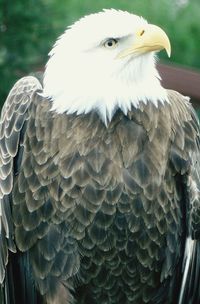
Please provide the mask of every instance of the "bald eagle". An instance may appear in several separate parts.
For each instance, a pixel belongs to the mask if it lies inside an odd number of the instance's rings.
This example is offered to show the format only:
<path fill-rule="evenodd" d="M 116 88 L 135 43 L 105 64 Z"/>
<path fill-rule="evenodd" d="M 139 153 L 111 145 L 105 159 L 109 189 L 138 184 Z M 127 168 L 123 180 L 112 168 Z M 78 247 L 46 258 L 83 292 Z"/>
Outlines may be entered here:
<path fill-rule="evenodd" d="M 144 303 L 155 304 L 200 304 L 200 262 L 199 139 L 199 124 L 188 98 L 162 87 L 156 65 L 156 52 L 165 49 L 170 56 L 170 42 L 165 32 L 160 28 L 133 14 L 111 9 L 87 16 L 74 23 L 55 43 L 46 66 L 43 87 L 35 77 L 23 77 L 12 88 L 2 110 L 0 126 L 0 263 L 1 303 L 5 304 L 76 304 L 140 304 Z"/>

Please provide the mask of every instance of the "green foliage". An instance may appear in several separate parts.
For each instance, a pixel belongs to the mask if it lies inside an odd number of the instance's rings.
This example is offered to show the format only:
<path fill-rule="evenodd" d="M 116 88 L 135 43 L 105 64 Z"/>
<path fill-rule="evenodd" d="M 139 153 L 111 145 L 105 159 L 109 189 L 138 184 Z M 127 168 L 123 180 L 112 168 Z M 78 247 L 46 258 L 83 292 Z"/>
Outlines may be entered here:
<path fill-rule="evenodd" d="M 52 13 L 45 4 L 43 0 L 17 0 L 19 1 L 0 0 L 0 76 L 1 81 L 0 84 L 0 94 L 1 102 L 3 103 L 5 97 L 11 86 L 17 79 L 36 69 L 41 67 L 46 59 L 46 53 L 52 44 L 52 40 L 56 38 L 52 32 L 52 27 L 51 20 L 48 16 Z"/>
<path fill-rule="evenodd" d="M 4 102 L 6 94 L 17 79 L 32 72 L 43 69 L 48 53 L 56 39 L 64 30 L 69 25 L 82 16 L 91 13 L 97 12 L 105 8 L 113 8 L 127 10 L 136 14 L 141 15 L 150 22 L 161 26 L 168 34 L 170 38 L 172 46 L 172 56 L 169 61 L 198 68 L 200 68 L 200 62 L 199 58 L 200 50 L 200 29 L 199 25 L 200 15 L 200 11 L 199 0 L 188 1 L 185 5 L 177 5 L 182 0 L 81 0 L 19 0 L 15 1 L 7 0 L 0 0 L 0 102 Z M 165 60 L 169 60 L 164 52 L 161 52 L 159 56 Z"/>

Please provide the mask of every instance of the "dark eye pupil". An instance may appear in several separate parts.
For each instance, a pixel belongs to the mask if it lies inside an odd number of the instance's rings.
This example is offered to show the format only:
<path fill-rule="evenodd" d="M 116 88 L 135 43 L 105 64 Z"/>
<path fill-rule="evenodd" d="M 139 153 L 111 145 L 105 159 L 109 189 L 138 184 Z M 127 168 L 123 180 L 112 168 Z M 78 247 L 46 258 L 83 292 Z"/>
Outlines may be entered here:
<path fill-rule="evenodd" d="M 111 46 L 109 47 L 113 46 L 113 41 L 108 41 L 108 46 Z"/>

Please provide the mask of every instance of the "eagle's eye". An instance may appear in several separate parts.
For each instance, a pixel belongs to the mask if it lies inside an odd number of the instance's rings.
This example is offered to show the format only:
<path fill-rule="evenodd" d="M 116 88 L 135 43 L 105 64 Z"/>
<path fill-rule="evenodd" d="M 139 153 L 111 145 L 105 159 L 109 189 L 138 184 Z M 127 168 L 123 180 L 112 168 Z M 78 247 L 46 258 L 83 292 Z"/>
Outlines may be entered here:
<path fill-rule="evenodd" d="M 110 38 L 104 42 L 104 47 L 108 49 L 112 49 L 112 48 L 116 47 L 117 43 L 118 45 L 118 40 L 113 38 Z"/>

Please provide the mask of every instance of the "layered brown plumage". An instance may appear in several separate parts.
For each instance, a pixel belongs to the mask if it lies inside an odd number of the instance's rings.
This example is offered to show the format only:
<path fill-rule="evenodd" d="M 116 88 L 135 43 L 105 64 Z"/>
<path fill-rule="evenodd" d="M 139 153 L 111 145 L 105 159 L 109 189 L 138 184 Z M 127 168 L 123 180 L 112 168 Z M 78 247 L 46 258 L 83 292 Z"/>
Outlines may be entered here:
<path fill-rule="evenodd" d="M 196 188 L 199 182 L 197 175 L 199 159 L 199 127 L 193 110 L 188 100 L 176 92 L 168 91 L 169 103 L 160 103 L 156 106 L 150 102 L 140 104 L 139 108 L 132 108 L 126 117 L 119 109 L 106 128 L 96 112 L 78 115 L 57 114 L 51 110 L 51 102 L 40 95 L 41 86 L 36 79 L 29 77 L 21 80 L 14 86 L 3 108 L 1 123 L 1 168 L 0 172 L 1 204 L 2 209 L 0 251 L 1 249 L 0 272 L 1 283 L 4 288 L 1 296 L 5 303 L 52 303 L 108 303 L 177 303 L 184 271 L 184 253 L 187 236 L 198 239 L 200 226 L 199 213 L 199 199 Z M 190 282 L 199 276 L 198 240 L 193 251 L 182 302 L 187 303 L 193 296 L 193 304 L 199 299 L 199 288 Z M 11 281 L 16 275 L 13 270 L 16 264 L 19 275 L 24 280 L 28 291 L 31 287 L 39 297 L 28 292 L 22 295 L 14 289 L 14 294 L 18 293 L 19 299 L 9 299 Z M 13 256 L 10 251 L 16 252 Z"/>

